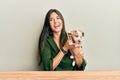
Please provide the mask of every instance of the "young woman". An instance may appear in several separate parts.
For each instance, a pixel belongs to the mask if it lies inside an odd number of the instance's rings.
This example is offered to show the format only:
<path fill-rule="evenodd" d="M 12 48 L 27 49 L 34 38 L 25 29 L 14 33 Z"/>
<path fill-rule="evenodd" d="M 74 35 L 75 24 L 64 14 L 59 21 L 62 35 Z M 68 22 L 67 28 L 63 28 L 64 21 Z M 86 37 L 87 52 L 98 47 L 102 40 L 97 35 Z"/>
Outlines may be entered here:
<path fill-rule="evenodd" d="M 81 45 L 79 42 L 79 47 L 76 48 L 75 46 L 77 43 L 72 44 L 74 45 L 69 45 L 69 40 L 70 42 L 71 38 L 67 36 L 67 34 L 65 30 L 65 26 L 64 19 L 62 15 L 58 10 L 54 9 L 50 9 L 46 15 L 45 21 L 43 27 L 40 37 L 39 42 L 39 47 L 41 59 L 43 63 L 43 66 L 44 70 L 50 71 L 52 70 L 56 71 L 61 70 L 84 70 L 86 65 L 86 63 L 84 59 L 80 53 L 81 53 L 80 46 Z M 74 56 L 75 62 L 76 63 L 75 66 L 72 65 L 73 59 L 70 59 L 71 51 L 70 53 L 70 49 L 72 51 Z"/>

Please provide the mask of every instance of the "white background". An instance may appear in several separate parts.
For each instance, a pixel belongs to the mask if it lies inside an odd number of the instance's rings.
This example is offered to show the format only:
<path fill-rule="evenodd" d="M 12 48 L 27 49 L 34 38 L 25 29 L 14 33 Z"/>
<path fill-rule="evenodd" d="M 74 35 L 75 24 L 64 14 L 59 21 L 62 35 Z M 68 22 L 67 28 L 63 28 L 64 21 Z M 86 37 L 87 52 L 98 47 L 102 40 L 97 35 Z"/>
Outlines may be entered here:
<path fill-rule="evenodd" d="M 44 21 L 45 16 L 48 10 L 52 8 L 58 9 L 63 15 L 65 20 L 66 29 L 68 32 L 73 29 L 82 29 L 85 33 L 84 42 L 83 40 L 83 45 L 86 61 L 87 59 L 87 65 L 86 70 L 120 70 L 120 41 L 120 10 L 120 0 L 0 0 L 0 71 L 11 71 L 20 70 L 24 71 L 33 70 L 41 70 L 38 66 L 38 61 L 37 57 L 38 51 L 38 43 L 39 37 Z"/>

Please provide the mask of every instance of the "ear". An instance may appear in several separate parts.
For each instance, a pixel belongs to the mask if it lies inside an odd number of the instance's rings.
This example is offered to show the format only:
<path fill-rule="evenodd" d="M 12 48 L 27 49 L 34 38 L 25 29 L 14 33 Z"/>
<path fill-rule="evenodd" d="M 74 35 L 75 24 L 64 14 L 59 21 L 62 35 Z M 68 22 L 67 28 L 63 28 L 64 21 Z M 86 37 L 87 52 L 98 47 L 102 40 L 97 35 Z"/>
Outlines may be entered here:
<path fill-rule="evenodd" d="M 79 30 L 82 34 L 83 38 L 85 34 L 83 30 Z"/>
<path fill-rule="evenodd" d="M 83 31 L 82 34 L 83 38 L 85 34 L 84 33 Z"/>
<path fill-rule="evenodd" d="M 72 33 L 67 33 L 67 35 L 68 37 L 72 36 Z"/>

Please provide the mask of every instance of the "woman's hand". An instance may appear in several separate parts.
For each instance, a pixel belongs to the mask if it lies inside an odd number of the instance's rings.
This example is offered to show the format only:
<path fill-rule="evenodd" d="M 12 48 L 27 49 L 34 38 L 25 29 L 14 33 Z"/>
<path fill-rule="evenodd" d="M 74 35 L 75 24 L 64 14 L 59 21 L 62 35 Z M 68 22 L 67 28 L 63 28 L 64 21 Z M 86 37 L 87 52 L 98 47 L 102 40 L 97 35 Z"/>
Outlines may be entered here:
<path fill-rule="evenodd" d="M 74 48 L 75 46 L 74 47 L 75 43 L 73 43 L 73 40 L 71 36 L 69 35 L 68 34 L 68 38 L 64 46 L 63 47 L 64 50 L 68 51 L 70 49 Z M 72 43 L 74 44 L 69 44 Z"/>
<path fill-rule="evenodd" d="M 82 48 L 81 47 L 81 43 L 80 42 L 78 43 L 75 42 L 74 45 L 75 46 L 71 49 L 73 53 L 73 55 L 82 54 L 83 54 Z"/>
<path fill-rule="evenodd" d="M 81 47 L 81 43 L 80 42 L 78 43 L 74 43 L 74 48 L 71 49 L 72 52 L 75 60 L 76 65 L 77 63 L 78 68 L 80 68 L 83 61 L 83 52 Z"/>

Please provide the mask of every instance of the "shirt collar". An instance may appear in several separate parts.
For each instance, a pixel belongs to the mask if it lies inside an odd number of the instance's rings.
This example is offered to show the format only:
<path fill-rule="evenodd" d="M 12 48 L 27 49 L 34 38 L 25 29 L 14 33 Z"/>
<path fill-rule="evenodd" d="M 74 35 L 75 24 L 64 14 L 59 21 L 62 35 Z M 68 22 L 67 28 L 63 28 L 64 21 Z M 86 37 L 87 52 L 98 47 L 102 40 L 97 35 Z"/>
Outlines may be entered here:
<path fill-rule="evenodd" d="M 53 36 L 49 36 L 47 40 L 48 40 L 49 43 L 56 52 L 60 51 L 59 50 L 59 48 L 58 48 L 56 43 L 55 42 L 53 38 Z"/>

